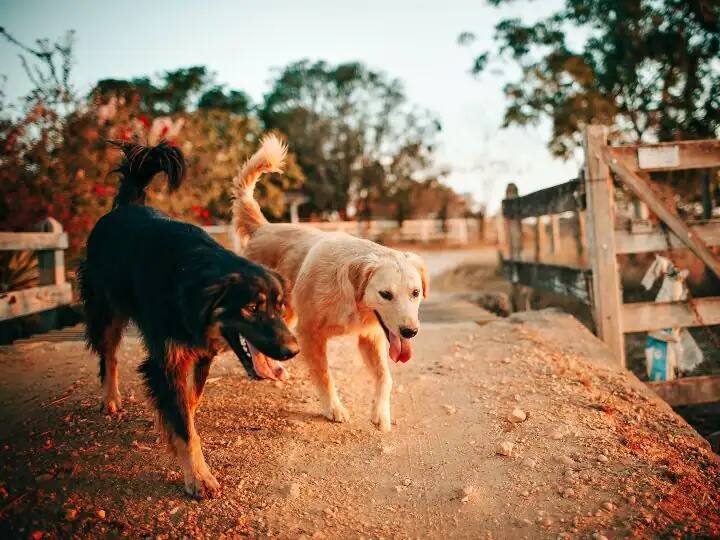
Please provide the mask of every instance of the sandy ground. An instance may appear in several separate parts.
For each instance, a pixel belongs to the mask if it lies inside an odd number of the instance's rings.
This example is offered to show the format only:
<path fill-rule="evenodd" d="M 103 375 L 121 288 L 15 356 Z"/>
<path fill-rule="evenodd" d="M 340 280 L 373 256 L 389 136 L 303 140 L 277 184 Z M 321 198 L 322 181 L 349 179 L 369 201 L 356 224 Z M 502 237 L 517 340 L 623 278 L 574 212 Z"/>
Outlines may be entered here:
<path fill-rule="evenodd" d="M 290 383 L 250 382 L 234 358 L 222 357 L 214 364 L 197 421 L 208 462 L 223 486 L 219 498 L 195 502 L 184 495 L 178 466 L 157 439 L 142 387 L 134 370 L 143 352 L 137 338 L 126 338 L 121 349 L 121 385 L 126 409 L 120 417 L 105 416 L 98 409 L 97 361 L 69 333 L 59 342 L 33 342 L 0 350 L 0 537 L 110 537 L 448 538 L 592 538 L 720 536 L 720 463 L 701 438 L 632 376 L 607 367 L 608 353 L 591 334 L 569 316 L 541 311 L 499 320 L 446 294 L 437 294 L 426 310 L 414 357 L 407 365 L 394 365 L 393 432 L 383 435 L 369 423 L 370 381 L 350 340 L 334 341 L 329 354 L 340 393 L 353 417 L 347 424 L 333 424 L 318 415 L 319 406 L 299 361 L 292 361 Z M 454 314 L 459 322 L 444 322 Z"/>

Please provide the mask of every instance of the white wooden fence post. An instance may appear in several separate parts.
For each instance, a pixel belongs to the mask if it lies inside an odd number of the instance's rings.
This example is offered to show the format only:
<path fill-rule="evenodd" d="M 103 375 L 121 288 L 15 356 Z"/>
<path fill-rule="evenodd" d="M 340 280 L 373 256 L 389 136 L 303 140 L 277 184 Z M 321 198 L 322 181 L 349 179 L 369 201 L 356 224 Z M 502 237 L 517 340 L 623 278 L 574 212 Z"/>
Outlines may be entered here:
<path fill-rule="evenodd" d="M 39 275 L 39 285 L 60 285 L 66 282 L 64 255 L 64 250 L 58 249 L 56 250 L 42 250 L 37 252 Z M 37 232 L 59 233 L 63 233 L 63 226 L 51 216 L 36 226 Z"/>
<path fill-rule="evenodd" d="M 54 250 L 37 250 L 38 268 L 39 277 L 38 282 L 38 286 L 57 285 L 61 285 L 66 283 L 64 250 L 60 249 Z M 40 322 L 43 331 L 47 331 L 52 330 L 58 327 L 58 313 L 56 309 L 52 309 L 39 314 Z M 55 218 L 49 217 L 35 227 L 38 232 L 55 233 L 63 233 L 63 227 Z"/>

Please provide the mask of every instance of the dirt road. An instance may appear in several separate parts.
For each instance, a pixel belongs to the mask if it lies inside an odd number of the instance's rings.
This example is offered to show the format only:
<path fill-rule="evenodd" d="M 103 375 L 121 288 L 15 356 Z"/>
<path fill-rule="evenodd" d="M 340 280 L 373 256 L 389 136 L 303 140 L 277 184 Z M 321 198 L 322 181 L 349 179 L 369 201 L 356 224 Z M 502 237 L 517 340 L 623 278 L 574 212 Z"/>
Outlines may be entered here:
<path fill-rule="evenodd" d="M 136 338 L 125 339 L 121 352 L 121 385 L 126 407 L 122 417 L 112 418 L 99 413 L 95 359 L 76 341 L 33 343 L 0 351 L 0 461 L 0 534 L 4 537 L 141 537 L 418 538 L 590 538 L 687 534 L 720 535 L 720 463 L 701 438 L 631 376 L 606 367 L 607 354 L 598 341 L 570 316 L 541 312 L 500 320 L 442 294 L 426 310 L 425 319 L 445 320 L 448 313 L 463 313 L 464 323 L 425 322 L 418 338 L 415 358 L 406 365 L 394 365 L 393 432 L 382 435 L 369 423 L 370 381 L 349 339 L 332 342 L 330 357 L 339 390 L 353 418 L 347 424 L 333 424 L 318 415 L 319 407 L 299 362 L 292 363 L 290 383 L 249 382 L 237 362 L 226 356 L 214 364 L 197 422 L 208 462 L 223 486 L 219 498 L 197 502 L 184 496 L 178 466 L 157 440 L 135 367 L 143 352 Z"/>

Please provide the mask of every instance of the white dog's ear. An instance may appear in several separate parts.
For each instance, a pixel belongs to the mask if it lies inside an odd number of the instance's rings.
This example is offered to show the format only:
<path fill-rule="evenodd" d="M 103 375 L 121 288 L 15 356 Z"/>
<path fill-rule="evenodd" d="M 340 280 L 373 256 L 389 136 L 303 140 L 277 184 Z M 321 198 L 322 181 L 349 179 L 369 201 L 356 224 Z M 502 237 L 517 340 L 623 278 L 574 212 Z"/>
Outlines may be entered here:
<path fill-rule="evenodd" d="M 420 275 L 421 279 L 422 286 L 423 298 L 427 298 L 429 293 L 429 283 L 427 271 L 426 267 L 421 257 L 415 253 L 409 252 L 404 252 L 405 255 L 409 262 L 416 268 Z"/>
<path fill-rule="evenodd" d="M 350 262 L 348 266 L 348 274 L 349 280 L 352 285 L 355 292 L 356 301 L 359 301 L 363 298 L 369 281 L 377 267 L 376 262 L 365 258 L 359 258 Z"/>

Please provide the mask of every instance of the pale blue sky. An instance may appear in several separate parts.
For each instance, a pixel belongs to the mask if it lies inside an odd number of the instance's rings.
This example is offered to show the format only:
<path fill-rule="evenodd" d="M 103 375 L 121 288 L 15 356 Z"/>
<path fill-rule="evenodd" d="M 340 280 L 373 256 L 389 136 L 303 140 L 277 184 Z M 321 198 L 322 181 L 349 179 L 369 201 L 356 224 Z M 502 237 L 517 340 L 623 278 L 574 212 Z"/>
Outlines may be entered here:
<path fill-rule="evenodd" d="M 476 80 L 468 72 L 475 51 L 491 48 L 494 24 L 503 16 L 536 17 L 558 5 L 559 0 L 518 1 L 509 8 L 491 8 L 482 0 L 368 0 L 361 2 L 307 0 L 179 1 L 125 2 L 53 0 L 0 0 L 0 23 L 26 43 L 37 37 L 59 37 L 67 28 L 76 30 L 76 63 L 73 79 L 78 89 L 84 92 L 99 78 L 137 76 L 183 66 L 204 64 L 217 73 L 217 81 L 246 91 L 258 102 L 269 85 L 271 69 L 302 58 L 325 59 L 331 62 L 358 60 L 403 80 L 409 100 L 434 112 L 444 124 L 438 162 L 454 170 L 447 181 L 459 191 L 469 191 L 496 207 L 508 181 L 518 182 L 522 194 L 575 177 L 579 163 L 552 159 L 545 147 L 548 127 L 500 130 L 505 101 L 501 89 L 512 68 L 492 70 Z M 3 41 L 0 45 L 0 72 L 9 77 L 4 89 L 9 96 L 19 95 L 28 87 L 13 48 Z M 457 35 L 466 29 L 477 33 L 478 41 L 472 49 L 457 46 Z"/>

